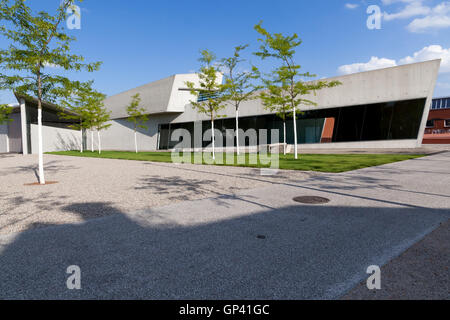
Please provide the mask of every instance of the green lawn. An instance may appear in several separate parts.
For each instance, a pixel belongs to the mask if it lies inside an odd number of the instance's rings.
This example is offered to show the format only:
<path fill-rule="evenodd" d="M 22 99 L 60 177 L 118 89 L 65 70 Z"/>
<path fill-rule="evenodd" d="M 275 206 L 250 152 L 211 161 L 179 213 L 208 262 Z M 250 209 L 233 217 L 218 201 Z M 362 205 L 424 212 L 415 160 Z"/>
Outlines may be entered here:
<path fill-rule="evenodd" d="M 279 165 L 279 169 L 326 172 L 339 173 L 358 169 L 422 157 L 425 155 L 407 155 L 385 154 L 305 154 L 299 155 L 299 159 L 295 160 L 293 155 L 289 155 L 285 156 L 280 153 Z M 172 162 L 171 152 L 141 152 L 137 154 L 133 152 L 113 151 L 103 151 L 102 153 L 86 151 L 82 153 L 78 151 L 66 151 L 62 152 L 53 152 L 48 154 L 71 156 L 130 160 L 160 162 Z M 245 155 L 245 164 L 237 164 L 237 155 L 234 156 L 234 164 L 217 164 L 220 165 L 230 165 L 261 168 L 268 167 L 270 165 L 261 165 L 260 163 L 254 164 L 249 164 L 249 154 Z M 191 163 L 194 163 L 193 158 L 194 154 L 191 153 Z M 224 154 L 216 154 L 217 160 Z"/>

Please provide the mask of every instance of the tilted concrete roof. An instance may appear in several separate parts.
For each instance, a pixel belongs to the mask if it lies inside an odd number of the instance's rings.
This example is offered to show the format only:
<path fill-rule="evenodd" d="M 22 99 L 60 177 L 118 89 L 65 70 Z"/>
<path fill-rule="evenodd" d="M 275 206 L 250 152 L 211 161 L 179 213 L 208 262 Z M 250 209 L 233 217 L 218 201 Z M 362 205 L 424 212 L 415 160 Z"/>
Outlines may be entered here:
<path fill-rule="evenodd" d="M 189 91 L 181 91 L 179 90 L 187 87 L 186 82 L 188 81 L 198 85 L 199 81 L 197 74 L 177 74 L 164 79 L 149 83 L 113 96 L 107 98 L 104 102 L 105 106 L 111 113 L 111 119 L 125 118 L 128 116 L 126 110 L 132 99 L 132 96 L 138 93 L 140 94 L 141 102 L 140 106 L 144 108 L 148 114 L 175 113 L 183 113 L 185 108 L 191 101 L 196 99 Z M 221 76 L 219 80 L 222 81 Z"/>

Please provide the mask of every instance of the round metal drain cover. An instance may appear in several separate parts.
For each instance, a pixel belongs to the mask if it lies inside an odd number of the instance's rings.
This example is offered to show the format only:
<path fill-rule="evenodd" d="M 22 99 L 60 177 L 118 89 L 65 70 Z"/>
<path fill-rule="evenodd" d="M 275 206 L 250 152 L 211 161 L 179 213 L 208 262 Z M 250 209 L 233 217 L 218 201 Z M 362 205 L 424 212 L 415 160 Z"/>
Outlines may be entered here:
<path fill-rule="evenodd" d="M 293 199 L 296 203 L 297 202 L 305 204 L 322 204 L 330 202 L 330 200 L 326 198 L 315 196 L 298 196 L 300 197 L 296 197 Z"/>

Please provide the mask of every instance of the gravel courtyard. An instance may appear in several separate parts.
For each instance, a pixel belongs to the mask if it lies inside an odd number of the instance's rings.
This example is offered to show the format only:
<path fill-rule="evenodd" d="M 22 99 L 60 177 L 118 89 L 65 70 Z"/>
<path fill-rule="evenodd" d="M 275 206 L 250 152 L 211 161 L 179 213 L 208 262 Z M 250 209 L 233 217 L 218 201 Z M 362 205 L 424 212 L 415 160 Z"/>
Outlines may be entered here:
<path fill-rule="evenodd" d="M 0 234 L 22 231 L 47 225 L 75 223 L 119 212 L 129 212 L 183 201 L 234 194 L 240 190 L 269 186 L 272 181 L 300 181 L 315 174 L 296 172 L 281 172 L 273 177 L 261 177 L 259 169 L 230 167 L 215 167 L 132 161 L 68 157 L 49 155 L 44 155 L 46 182 L 54 181 L 58 183 L 44 186 L 29 186 L 28 184 L 37 182 L 37 157 L 33 155 L 0 155 Z M 76 214 L 65 208 L 73 203 L 86 203 Z M 102 212 L 97 205 L 94 210 L 92 203 L 105 202 L 109 205 Z M 258 176 L 258 180 L 246 179 L 252 176 Z"/>
<path fill-rule="evenodd" d="M 186 165 L 54 156 L 46 156 L 47 181 L 59 181 L 47 186 L 26 186 L 35 181 L 35 156 L 1 156 L 0 161 L 0 299 L 281 299 L 392 298 L 449 299 L 448 269 L 450 256 L 447 237 L 450 214 L 450 152 L 338 174 L 323 174 L 283 171 L 272 177 L 264 176 L 257 169 Z M 367 293 L 364 283 L 369 265 L 382 266 L 382 290 L 378 293 Z M 66 269 L 72 265 L 80 266 L 82 275 L 82 290 L 68 290 Z M 330 202 L 322 205 L 300 204 L 292 199 L 299 196 L 316 196 L 328 198 Z M 16 231 L 35 228 L 26 232 Z"/>

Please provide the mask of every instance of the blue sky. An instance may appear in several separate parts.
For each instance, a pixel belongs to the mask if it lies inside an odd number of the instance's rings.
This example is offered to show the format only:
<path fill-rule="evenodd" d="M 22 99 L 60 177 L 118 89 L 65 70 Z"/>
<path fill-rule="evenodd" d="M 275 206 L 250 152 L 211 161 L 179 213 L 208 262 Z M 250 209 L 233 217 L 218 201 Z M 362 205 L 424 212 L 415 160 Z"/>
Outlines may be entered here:
<path fill-rule="evenodd" d="M 250 45 L 246 56 L 264 71 L 269 70 L 274 61 L 262 62 L 252 54 L 257 48 L 257 34 L 252 27 L 261 20 L 268 31 L 288 34 L 296 32 L 304 42 L 297 51 L 296 60 L 305 70 L 315 74 L 320 78 L 440 57 L 444 59 L 434 96 L 450 95 L 450 1 L 420 0 L 378 0 L 362 1 L 318 0 L 314 1 L 298 0 L 259 1 L 245 0 L 210 1 L 202 0 L 181 1 L 117 0 L 86 0 L 78 5 L 82 8 L 81 29 L 68 31 L 79 39 L 72 46 L 74 53 L 82 54 L 89 61 L 104 61 L 101 70 L 95 73 L 73 74 L 73 78 L 83 80 L 94 79 L 96 88 L 110 96 L 134 87 L 178 73 L 187 73 L 198 69 L 199 50 L 207 47 L 219 57 L 231 56 L 234 46 L 246 43 Z M 368 15 L 366 11 L 369 5 L 378 5 L 382 13 L 381 30 L 368 30 L 366 23 Z M 60 0 L 29 0 L 30 5 L 35 9 L 54 11 Z M 0 92 L 0 103 L 15 102 L 12 94 L 8 92 Z M 4 39 L 0 39 L 0 44 L 4 49 L 7 45 Z"/>

